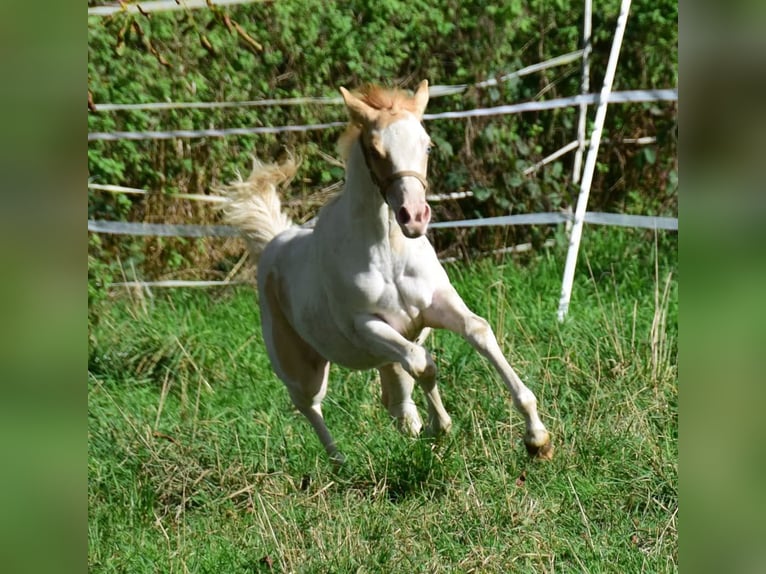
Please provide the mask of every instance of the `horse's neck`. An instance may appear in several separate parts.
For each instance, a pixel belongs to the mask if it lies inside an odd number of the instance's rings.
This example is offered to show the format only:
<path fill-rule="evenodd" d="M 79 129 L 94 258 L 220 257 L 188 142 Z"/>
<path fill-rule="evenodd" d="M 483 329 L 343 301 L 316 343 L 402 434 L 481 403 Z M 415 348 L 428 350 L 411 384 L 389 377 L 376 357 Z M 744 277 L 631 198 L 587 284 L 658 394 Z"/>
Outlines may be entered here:
<path fill-rule="evenodd" d="M 355 143 L 347 161 L 346 170 L 346 178 L 343 195 L 344 202 L 348 209 L 349 225 L 360 228 L 373 242 L 388 243 L 392 236 L 398 238 L 399 234 L 403 237 L 391 211 L 385 202 L 380 191 L 371 178 L 359 144 Z"/>

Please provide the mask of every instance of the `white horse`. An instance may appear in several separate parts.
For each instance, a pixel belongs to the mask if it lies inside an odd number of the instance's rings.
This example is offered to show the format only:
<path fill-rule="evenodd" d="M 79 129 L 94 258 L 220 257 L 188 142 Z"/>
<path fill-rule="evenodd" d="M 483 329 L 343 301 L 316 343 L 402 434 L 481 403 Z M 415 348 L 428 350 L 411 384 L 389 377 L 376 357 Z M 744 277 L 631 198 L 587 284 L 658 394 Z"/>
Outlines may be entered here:
<path fill-rule="evenodd" d="M 426 201 L 428 156 L 432 142 L 420 122 L 428 101 L 428 82 L 424 80 L 413 95 L 369 85 L 355 95 L 340 87 L 351 121 L 339 144 L 347 162 L 344 191 L 322 208 L 314 226 L 294 226 L 282 212 L 276 186 L 290 180 L 297 169 L 293 161 L 265 165 L 256 160 L 251 176 L 224 189 L 230 200 L 224 207 L 224 220 L 241 229 L 258 267 L 258 289 L 264 342 L 275 372 L 284 383 L 296 408 L 309 420 L 332 461 L 344 461 L 323 419 L 321 404 L 327 389 L 330 362 L 358 370 L 376 368 L 380 375 L 383 404 L 405 434 L 417 435 L 424 426 L 411 395 L 416 380 L 425 393 L 428 405 L 428 431 L 436 436 L 452 426 L 437 389 L 435 364 L 422 343 L 431 328 L 443 328 L 459 334 L 490 361 L 503 380 L 526 424 L 525 443 L 530 454 L 551 459 L 553 451 L 549 434 L 538 415 L 535 395 L 526 387 L 504 357 L 488 322 L 470 311 L 451 284 L 425 234 L 432 214 Z"/>

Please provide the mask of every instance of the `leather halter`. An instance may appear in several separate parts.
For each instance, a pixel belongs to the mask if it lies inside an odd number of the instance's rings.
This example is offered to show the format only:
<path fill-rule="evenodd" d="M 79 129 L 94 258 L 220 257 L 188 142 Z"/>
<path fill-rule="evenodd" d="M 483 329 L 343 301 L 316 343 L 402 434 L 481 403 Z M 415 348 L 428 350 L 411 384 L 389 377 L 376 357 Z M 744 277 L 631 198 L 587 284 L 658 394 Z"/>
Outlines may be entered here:
<path fill-rule="evenodd" d="M 383 198 L 385 203 L 387 203 L 386 196 L 387 189 L 398 179 L 406 177 L 414 177 L 420 182 L 426 192 L 428 192 L 429 184 L 425 176 L 418 172 L 410 170 L 404 170 L 393 173 L 381 181 L 373 169 L 371 159 L 369 155 L 369 150 L 364 144 L 360 137 L 359 144 L 362 150 L 364 159 L 368 169 L 369 174 L 373 182 L 378 188 Z"/>

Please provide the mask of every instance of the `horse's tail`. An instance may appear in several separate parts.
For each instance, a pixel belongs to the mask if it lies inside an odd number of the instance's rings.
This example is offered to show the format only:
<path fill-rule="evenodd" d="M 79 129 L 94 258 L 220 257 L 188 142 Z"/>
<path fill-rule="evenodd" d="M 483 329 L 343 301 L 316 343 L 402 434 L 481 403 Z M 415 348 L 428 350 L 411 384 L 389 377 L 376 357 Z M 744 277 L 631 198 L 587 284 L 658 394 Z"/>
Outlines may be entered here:
<path fill-rule="evenodd" d="M 246 180 L 240 179 L 222 188 L 216 190 L 228 199 L 221 207 L 225 223 L 240 228 L 256 265 L 266 245 L 277 235 L 293 225 L 289 217 L 282 212 L 277 187 L 290 181 L 296 173 L 298 166 L 292 157 L 280 164 L 265 164 L 254 157 L 252 172 Z"/>

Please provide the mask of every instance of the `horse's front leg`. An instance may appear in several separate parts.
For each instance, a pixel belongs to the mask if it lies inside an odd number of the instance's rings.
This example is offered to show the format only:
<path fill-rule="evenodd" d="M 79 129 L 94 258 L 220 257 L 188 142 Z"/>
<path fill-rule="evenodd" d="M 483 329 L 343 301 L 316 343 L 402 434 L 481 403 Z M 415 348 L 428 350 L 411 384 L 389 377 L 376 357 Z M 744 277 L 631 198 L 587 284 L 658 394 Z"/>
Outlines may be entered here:
<path fill-rule="evenodd" d="M 400 363 L 407 372 L 416 380 L 425 379 L 435 379 L 436 373 L 436 367 L 428 351 L 423 347 L 408 340 L 382 319 L 374 315 L 361 315 L 355 319 L 354 324 L 356 334 L 363 342 L 370 353 L 379 357 L 387 362 L 392 362 Z"/>
<path fill-rule="evenodd" d="M 493 332 L 487 321 L 470 311 L 456 291 L 450 287 L 435 293 L 431 304 L 424 312 L 425 324 L 430 327 L 446 329 L 461 335 L 479 352 L 488 359 L 500 375 L 511 394 L 515 408 L 523 415 L 526 425 L 524 440 L 526 447 L 530 454 L 546 459 L 552 458 L 553 450 L 549 434 L 538 415 L 536 397 L 524 384 L 504 357 Z"/>
<path fill-rule="evenodd" d="M 386 322 L 374 315 L 365 315 L 357 318 L 355 322 L 356 333 L 365 343 L 369 351 L 392 363 L 398 363 L 402 368 L 388 366 L 380 370 L 382 384 L 384 385 L 384 402 L 391 413 L 399 418 L 396 409 L 401 405 L 409 405 L 411 410 L 415 408 L 411 398 L 412 383 L 410 377 L 414 378 L 425 392 L 429 411 L 429 422 L 428 429 L 430 434 L 440 434 L 449 430 L 451 426 L 451 420 L 442 403 L 436 383 L 436 367 L 429 353 L 424 347 L 405 338 Z M 386 392 L 396 388 L 396 395 Z"/>
<path fill-rule="evenodd" d="M 390 363 L 379 368 L 381 387 L 381 398 L 384 405 L 392 417 L 396 419 L 400 432 L 412 436 L 419 435 L 423 425 L 417 407 L 412 399 L 412 392 L 415 381 L 403 368 L 400 363 Z"/>

